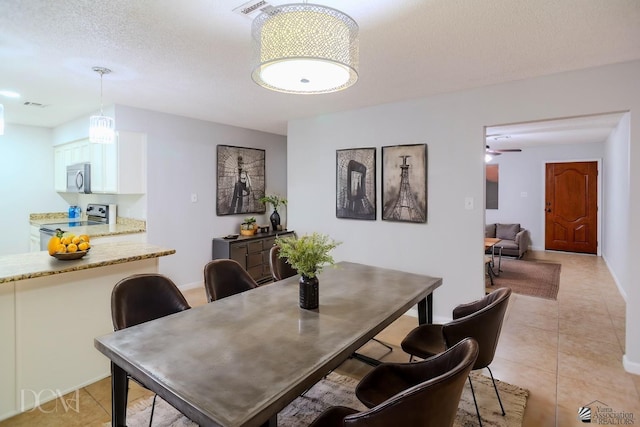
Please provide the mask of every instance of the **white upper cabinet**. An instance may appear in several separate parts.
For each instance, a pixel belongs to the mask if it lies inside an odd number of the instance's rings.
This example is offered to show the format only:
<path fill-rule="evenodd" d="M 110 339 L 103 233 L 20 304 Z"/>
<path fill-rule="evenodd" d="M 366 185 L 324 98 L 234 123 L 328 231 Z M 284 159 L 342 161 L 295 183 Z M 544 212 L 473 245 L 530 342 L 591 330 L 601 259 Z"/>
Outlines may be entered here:
<path fill-rule="evenodd" d="M 146 156 L 147 139 L 146 134 L 120 131 L 117 135 L 116 140 L 113 144 L 90 144 L 88 139 L 56 146 L 54 150 L 55 190 L 61 192 L 66 192 L 66 167 L 71 164 L 85 162 L 91 162 L 91 188 L 93 193 L 118 194 L 146 194 L 146 187 L 147 165 Z"/>
<path fill-rule="evenodd" d="M 85 139 L 64 144 L 54 147 L 54 180 L 55 190 L 59 192 L 66 192 L 66 167 L 71 164 L 87 162 L 91 162 L 91 156 L 90 145 L 88 139 Z"/>

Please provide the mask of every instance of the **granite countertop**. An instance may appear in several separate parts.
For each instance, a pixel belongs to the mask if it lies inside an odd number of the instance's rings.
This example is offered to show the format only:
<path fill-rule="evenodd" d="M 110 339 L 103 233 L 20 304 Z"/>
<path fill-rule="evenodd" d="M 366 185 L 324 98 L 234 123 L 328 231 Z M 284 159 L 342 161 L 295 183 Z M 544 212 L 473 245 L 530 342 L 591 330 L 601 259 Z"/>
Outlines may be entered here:
<path fill-rule="evenodd" d="M 49 255 L 47 251 L 33 252 L 19 254 L 0 256 L 0 284 L 10 282 L 94 268 L 170 255 L 175 253 L 175 249 L 170 249 L 145 243 L 129 242 L 115 242 L 99 244 L 92 246 L 88 254 L 77 260 L 59 260 Z"/>
<path fill-rule="evenodd" d="M 67 232 L 72 232 L 77 235 L 86 234 L 92 237 L 100 237 L 127 234 L 146 233 L 146 221 L 136 219 L 117 217 L 116 224 L 109 224 L 82 226 L 75 226 L 61 229 Z M 30 225 L 35 226 L 73 221 L 68 218 L 68 213 L 62 212 L 54 213 L 42 213 L 30 214 Z M 84 215 L 76 221 L 87 221 L 86 215 Z"/>

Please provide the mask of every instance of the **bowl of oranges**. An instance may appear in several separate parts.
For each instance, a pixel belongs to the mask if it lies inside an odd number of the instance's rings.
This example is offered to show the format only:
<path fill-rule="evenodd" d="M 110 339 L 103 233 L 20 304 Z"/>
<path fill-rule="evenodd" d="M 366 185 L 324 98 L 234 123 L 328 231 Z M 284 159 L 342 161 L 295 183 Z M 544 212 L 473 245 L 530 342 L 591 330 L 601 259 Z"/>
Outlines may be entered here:
<path fill-rule="evenodd" d="M 90 243 L 89 235 L 77 235 L 64 233 L 61 229 L 56 229 L 56 235 L 51 238 L 48 244 L 48 253 L 57 259 L 62 260 L 72 260 L 79 259 L 85 256 L 91 248 Z"/>

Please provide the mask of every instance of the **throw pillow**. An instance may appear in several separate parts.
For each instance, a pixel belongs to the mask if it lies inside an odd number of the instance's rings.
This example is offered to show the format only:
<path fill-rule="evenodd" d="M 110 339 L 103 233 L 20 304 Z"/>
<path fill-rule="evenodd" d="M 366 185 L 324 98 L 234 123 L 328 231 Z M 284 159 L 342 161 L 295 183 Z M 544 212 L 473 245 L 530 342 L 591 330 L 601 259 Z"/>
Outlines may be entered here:
<path fill-rule="evenodd" d="M 496 224 L 496 238 L 507 240 L 515 240 L 516 235 L 520 230 L 520 224 Z"/>
<path fill-rule="evenodd" d="M 496 224 L 487 224 L 485 227 L 485 238 L 495 238 L 496 236 Z"/>

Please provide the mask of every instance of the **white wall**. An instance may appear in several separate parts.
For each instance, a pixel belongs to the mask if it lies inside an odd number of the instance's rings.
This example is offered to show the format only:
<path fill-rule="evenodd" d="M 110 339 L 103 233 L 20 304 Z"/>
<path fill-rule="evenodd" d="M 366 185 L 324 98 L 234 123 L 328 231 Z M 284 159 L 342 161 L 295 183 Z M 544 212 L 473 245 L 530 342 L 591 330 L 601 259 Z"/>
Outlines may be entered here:
<path fill-rule="evenodd" d="M 629 165 L 628 161 L 629 149 L 630 114 L 626 113 L 623 117 L 617 127 L 608 138 L 605 144 L 605 156 L 603 178 L 605 189 L 604 195 L 603 224 L 603 256 L 619 285 L 626 300 L 627 294 L 626 289 L 630 284 L 626 275 L 625 267 L 630 262 L 626 248 L 630 245 L 628 225 L 630 221 L 629 214 Z"/>
<path fill-rule="evenodd" d="M 34 213 L 58 211 L 66 211 L 68 206 L 54 191 L 53 172 L 53 148 L 51 144 L 51 129 L 45 128 L 7 124 L 5 128 L 5 134 L 0 137 L 0 156 L 2 163 L 0 170 L 0 224 L 2 224 L 2 239 L 0 239 L 0 255 L 28 252 L 30 248 L 29 239 L 29 214 Z"/>
<path fill-rule="evenodd" d="M 286 170 L 287 146 L 285 137 L 236 127 L 116 105 L 116 128 L 122 130 L 147 133 L 148 168 L 147 217 L 147 242 L 177 249 L 176 254 L 160 259 L 160 272 L 169 276 L 182 288 L 202 283 L 204 265 L 211 260 L 211 246 L 212 238 L 238 232 L 240 224 L 245 215 L 216 216 L 216 144 L 266 149 L 266 192 L 286 196 Z M 264 216 L 256 215 L 259 224 L 269 224 L 269 208 Z M 197 194 L 198 202 L 191 203 L 191 194 Z"/>
<path fill-rule="evenodd" d="M 396 103 L 290 122 L 288 136 L 288 185 L 290 225 L 299 232 L 322 231 L 345 243 L 336 250 L 336 258 L 429 274 L 444 277 L 444 284 L 434 295 L 435 317 L 448 317 L 456 304 L 479 297 L 484 289 L 482 250 L 484 229 L 484 126 L 620 111 L 640 111 L 640 61 L 625 63 L 520 81 L 461 92 Z M 429 211 L 427 224 L 355 221 L 335 218 L 335 149 L 415 143 L 429 143 Z M 630 218 L 640 218 L 640 189 L 633 186 L 640 186 L 640 120 L 632 121 L 629 159 L 631 163 Z M 640 313 L 630 317 L 628 308 L 626 366 L 640 365 Z M 640 275 L 640 266 L 628 264 L 615 274 L 624 281 Z M 628 292 L 627 307 L 634 307 L 640 302 L 639 286 L 626 283 L 635 292 Z M 629 260 L 640 259 L 640 247 L 628 244 L 620 249 L 629 253 Z M 631 242 L 640 238 L 640 224 L 629 228 Z M 464 210 L 465 197 L 472 197 L 476 206 L 471 210 Z"/>
<path fill-rule="evenodd" d="M 490 209 L 486 210 L 486 223 L 519 223 L 530 232 L 532 250 L 545 250 L 545 219 L 543 210 L 545 201 L 545 163 L 564 161 L 593 161 L 602 159 L 604 152 L 604 143 L 594 143 L 592 144 L 583 144 L 551 145 L 535 147 L 525 147 L 521 153 L 507 153 L 494 157 L 489 164 L 499 164 L 498 210 Z"/>

